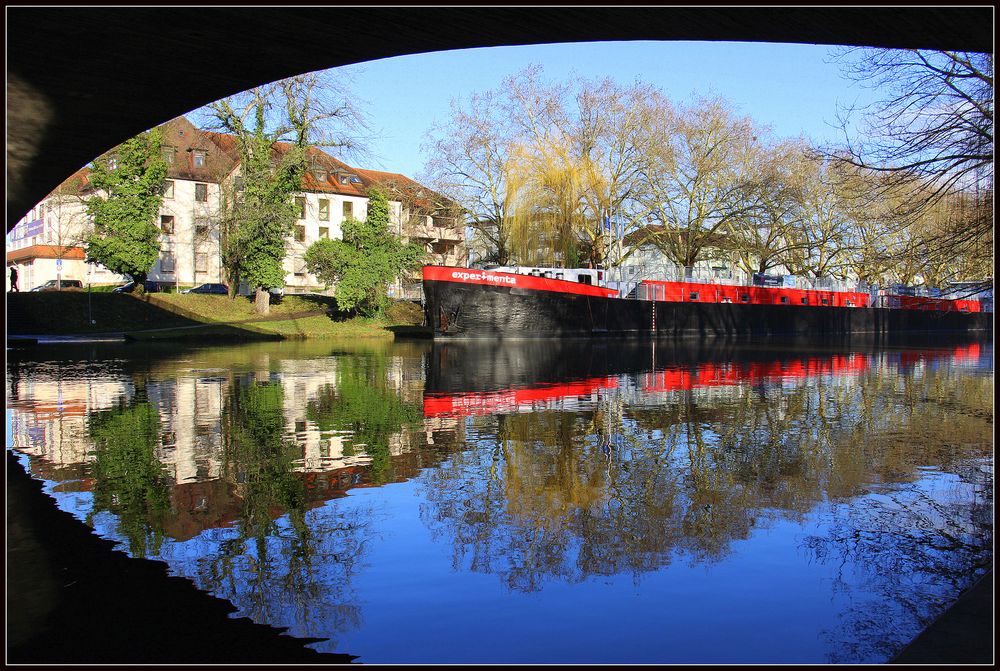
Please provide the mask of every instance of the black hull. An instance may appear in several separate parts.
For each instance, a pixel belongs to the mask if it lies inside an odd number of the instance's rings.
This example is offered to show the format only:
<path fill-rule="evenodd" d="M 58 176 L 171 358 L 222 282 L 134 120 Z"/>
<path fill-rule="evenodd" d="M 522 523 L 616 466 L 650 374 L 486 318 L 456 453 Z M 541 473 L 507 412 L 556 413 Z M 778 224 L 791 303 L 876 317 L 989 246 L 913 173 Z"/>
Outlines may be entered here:
<path fill-rule="evenodd" d="M 426 318 L 435 339 L 588 338 L 610 337 L 621 338 L 793 337 L 823 340 L 850 335 L 866 336 L 877 339 L 893 335 L 938 333 L 992 335 L 992 314 L 892 309 L 742 304 L 657 302 L 581 295 L 476 284 L 424 280 Z"/>

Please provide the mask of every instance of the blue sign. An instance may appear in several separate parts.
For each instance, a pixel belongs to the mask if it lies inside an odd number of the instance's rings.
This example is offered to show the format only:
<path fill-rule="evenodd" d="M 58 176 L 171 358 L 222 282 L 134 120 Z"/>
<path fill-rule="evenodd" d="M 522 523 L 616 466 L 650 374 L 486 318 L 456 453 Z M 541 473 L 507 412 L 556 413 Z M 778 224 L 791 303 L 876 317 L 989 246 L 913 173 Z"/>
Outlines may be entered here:
<path fill-rule="evenodd" d="M 31 221 L 17 224 L 12 232 L 11 236 L 13 240 L 17 240 L 31 237 L 42 234 L 45 222 L 41 219 Z"/>

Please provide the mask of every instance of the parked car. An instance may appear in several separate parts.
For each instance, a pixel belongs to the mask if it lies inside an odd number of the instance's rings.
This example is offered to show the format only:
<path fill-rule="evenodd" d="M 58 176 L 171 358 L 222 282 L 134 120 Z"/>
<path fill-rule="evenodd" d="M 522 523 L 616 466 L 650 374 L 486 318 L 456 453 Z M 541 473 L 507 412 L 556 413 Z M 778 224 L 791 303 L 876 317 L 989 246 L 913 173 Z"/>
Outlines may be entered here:
<path fill-rule="evenodd" d="M 81 280 L 67 280 L 50 280 L 45 283 L 30 290 L 31 292 L 65 290 L 83 290 L 83 285 Z"/>
<path fill-rule="evenodd" d="M 112 293 L 131 293 L 135 286 L 135 281 L 131 281 L 123 285 L 117 287 L 112 290 Z M 156 292 L 158 288 L 158 283 L 151 281 L 146 281 L 144 284 L 144 290 L 148 293 Z"/>
<path fill-rule="evenodd" d="M 182 291 L 181 293 L 214 294 L 228 294 L 228 290 L 224 284 L 218 283 L 207 283 L 188 289 Z"/>

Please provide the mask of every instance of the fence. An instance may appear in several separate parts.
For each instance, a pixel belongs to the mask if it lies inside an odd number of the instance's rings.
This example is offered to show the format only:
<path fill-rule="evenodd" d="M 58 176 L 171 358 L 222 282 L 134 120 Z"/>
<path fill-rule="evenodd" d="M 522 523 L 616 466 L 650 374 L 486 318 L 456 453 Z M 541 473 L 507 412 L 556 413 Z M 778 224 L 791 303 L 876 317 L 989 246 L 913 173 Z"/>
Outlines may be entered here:
<path fill-rule="evenodd" d="M 632 295 L 643 280 L 745 286 L 753 286 L 753 276 L 736 269 L 724 269 L 686 268 L 670 265 L 636 265 L 608 269 L 609 287 L 618 289 L 620 296 Z M 861 282 L 848 282 L 829 277 L 811 278 L 795 276 L 783 276 L 781 286 L 792 288 L 831 291 L 860 292 L 874 294 L 877 288 Z"/>

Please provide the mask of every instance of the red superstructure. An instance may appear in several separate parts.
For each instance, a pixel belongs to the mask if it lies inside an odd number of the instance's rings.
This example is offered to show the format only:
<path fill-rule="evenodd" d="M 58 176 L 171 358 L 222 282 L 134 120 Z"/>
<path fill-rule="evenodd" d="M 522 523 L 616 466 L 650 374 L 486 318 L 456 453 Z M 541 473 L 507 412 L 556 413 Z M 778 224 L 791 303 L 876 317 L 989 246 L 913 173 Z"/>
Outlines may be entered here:
<path fill-rule="evenodd" d="M 426 394 L 424 400 L 424 417 L 485 415 L 500 412 L 513 412 L 524 411 L 557 399 L 572 397 L 590 396 L 599 389 L 613 388 L 618 386 L 618 379 L 613 377 L 605 377 L 565 383 L 543 384 L 535 387 L 521 388 L 489 392 L 469 392 L 450 394 Z"/>
<path fill-rule="evenodd" d="M 734 285 L 707 283 L 645 280 L 639 286 L 645 289 L 645 299 L 673 302 L 727 303 L 788 305 L 795 306 L 870 307 L 870 298 L 869 293 L 777 287 Z"/>
<path fill-rule="evenodd" d="M 982 312 L 982 305 L 979 300 L 969 299 L 952 299 L 914 296 L 888 295 L 888 307 L 893 308 L 915 310 L 949 311 L 972 312 Z"/>
<path fill-rule="evenodd" d="M 600 286 L 564 280 L 499 271 L 473 269 L 456 267 L 423 266 L 423 280 L 503 287 L 505 288 L 544 291 L 610 298 L 619 296 L 617 291 Z"/>

